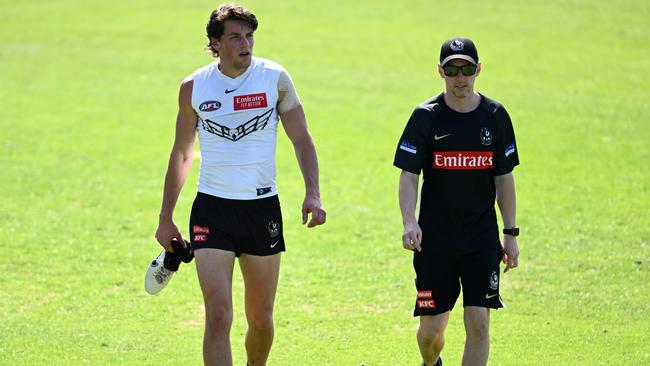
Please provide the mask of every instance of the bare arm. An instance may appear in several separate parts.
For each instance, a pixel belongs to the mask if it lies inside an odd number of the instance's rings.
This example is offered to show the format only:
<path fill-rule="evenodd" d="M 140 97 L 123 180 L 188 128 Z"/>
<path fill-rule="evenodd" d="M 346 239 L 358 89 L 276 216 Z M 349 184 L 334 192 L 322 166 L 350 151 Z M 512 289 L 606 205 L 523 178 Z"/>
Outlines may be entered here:
<path fill-rule="evenodd" d="M 497 199 L 497 203 L 499 207 L 503 223 L 505 228 L 512 228 L 516 226 L 516 197 L 514 177 L 511 171 L 510 173 L 494 177 Z M 519 252 L 516 237 L 505 234 L 503 240 L 504 256 L 503 260 L 506 265 L 505 272 L 507 272 L 510 268 L 514 268 L 518 266 L 518 260 Z"/>
<path fill-rule="evenodd" d="M 196 130 L 197 116 L 191 104 L 192 88 L 193 82 L 192 78 L 186 78 L 182 83 L 179 94 L 179 110 L 177 115 L 175 139 L 170 156 L 164 184 L 163 198 L 159 218 L 159 225 L 156 234 L 157 241 L 168 251 L 173 251 L 171 247 L 171 239 L 175 238 L 183 242 L 180 232 L 173 221 L 173 212 L 180 193 L 192 164 Z"/>
<path fill-rule="evenodd" d="M 415 209 L 417 204 L 419 175 L 414 174 L 404 170 L 401 171 L 399 183 L 399 202 L 404 228 L 403 237 L 402 235 L 404 249 L 421 251 L 421 246 L 422 232 L 415 216 Z"/>
<path fill-rule="evenodd" d="M 308 130 L 305 115 L 302 106 L 298 106 L 290 110 L 284 112 L 280 112 L 280 116 L 285 132 L 293 144 L 296 155 L 303 177 L 306 191 L 302 209 L 302 215 L 303 225 L 307 222 L 309 212 L 312 216 L 307 227 L 313 227 L 325 223 L 326 217 L 326 213 L 320 201 L 319 178 L 319 173 L 317 156 L 313 140 Z M 281 98 L 285 95 L 281 92 Z"/>

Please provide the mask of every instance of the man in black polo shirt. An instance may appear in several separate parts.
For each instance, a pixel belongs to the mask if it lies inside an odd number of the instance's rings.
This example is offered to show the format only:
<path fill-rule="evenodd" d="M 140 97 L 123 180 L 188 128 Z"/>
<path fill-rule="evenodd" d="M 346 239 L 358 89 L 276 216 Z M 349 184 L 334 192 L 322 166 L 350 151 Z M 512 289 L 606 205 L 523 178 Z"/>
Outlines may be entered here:
<path fill-rule="evenodd" d="M 403 248 L 414 251 L 417 295 L 414 314 L 420 318 L 417 340 L 425 366 L 442 365 L 440 354 L 444 344 L 444 333 L 449 317 L 462 288 L 466 337 L 462 365 L 486 365 L 489 352 L 489 310 L 504 307 L 499 294 L 499 267 L 501 259 L 506 264 L 504 272 L 518 266 L 518 256 L 515 193 L 513 170 L 519 163 L 514 133 L 510 118 L 502 105 L 474 91 L 474 83 L 481 70 L 477 49 L 471 40 L 464 38 L 454 38 L 443 42 L 438 70 L 446 85 L 444 92 L 424 102 L 415 108 L 401 137 L 395 156 L 394 165 L 402 170 L 399 185 L 399 202 L 404 225 Z M 494 202 L 496 198 L 504 224 L 504 238 L 500 241 Z M 422 170 L 423 176 L 419 216 L 416 221 L 415 213 L 419 175 Z"/>

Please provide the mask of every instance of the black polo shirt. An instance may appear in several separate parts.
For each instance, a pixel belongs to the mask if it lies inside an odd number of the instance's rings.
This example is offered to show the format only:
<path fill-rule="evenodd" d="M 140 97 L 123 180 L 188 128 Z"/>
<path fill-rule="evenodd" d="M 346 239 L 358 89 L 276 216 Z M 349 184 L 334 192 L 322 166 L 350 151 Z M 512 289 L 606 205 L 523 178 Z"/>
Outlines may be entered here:
<path fill-rule="evenodd" d="M 400 140 L 395 154 L 394 166 L 418 175 L 423 171 L 423 180 L 420 205 L 419 222 L 423 232 L 422 251 L 468 252 L 500 246 L 496 215 L 494 204 L 496 195 L 494 176 L 510 173 L 519 162 L 513 127 L 509 116 L 501 104 L 482 95 L 480 105 L 472 112 L 460 113 L 448 108 L 441 93 L 416 107 L 409 120 Z"/>

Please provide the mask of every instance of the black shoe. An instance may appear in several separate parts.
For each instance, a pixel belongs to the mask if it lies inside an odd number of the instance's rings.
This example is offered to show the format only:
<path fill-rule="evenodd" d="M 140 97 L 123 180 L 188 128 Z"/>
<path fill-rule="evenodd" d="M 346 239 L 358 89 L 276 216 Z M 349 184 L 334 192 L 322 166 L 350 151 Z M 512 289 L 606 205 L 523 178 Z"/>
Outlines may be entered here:
<path fill-rule="evenodd" d="M 165 259 L 165 267 L 173 271 L 177 270 L 178 266 L 180 262 L 187 263 L 191 262 L 194 257 L 193 251 L 191 247 L 191 243 L 184 240 L 184 245 L 180 242 L 174 238 L 171 243 L 173 249 L 173 253 L 166 253 L 168 254 Z M 169 267 L 167 260 L 168 256 L 170 258 L 169 263 Z"/>
<path fill-rule="evenodd" d="M 431 366 L 442 366 L 442 361 L 441 357 L 439 357 L 436 363 L 433 365 Z M 422 366 L 427 366 L 425 362 L 423 360 Z"/>

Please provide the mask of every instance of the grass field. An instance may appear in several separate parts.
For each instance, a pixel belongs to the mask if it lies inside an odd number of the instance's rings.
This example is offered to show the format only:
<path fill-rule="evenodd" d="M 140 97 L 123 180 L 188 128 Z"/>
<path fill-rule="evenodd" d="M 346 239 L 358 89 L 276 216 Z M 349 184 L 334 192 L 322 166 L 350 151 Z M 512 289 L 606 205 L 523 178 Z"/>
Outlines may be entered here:
<path fill-rule="evenodd" d="M 397 201 L 397 171 L 391 163 L 398 137 L 413 107 L 444 87 L 434 70 L 441 41 L 453 35 L 467 35 L 476 41 L 483 66 L 476 89 L 506 105 L 515 125 L 521 162 L 516 170 L 521 267 L 503 276 L 502 294 L 509 307 L 492 314 L 491 365 L 650 365 L 650 214 L 650 25 L 650 4 L 646 1 L 495 1 L 341 1 L 315 2 L 254 0 L 245 3 L 260 19 L 254 54 L 279 61 L 291 72 L 304 105 L 320 158 L 322 198 L 328 210 L 328 224 L 314 231 L 299 226 L 303 184 L 289 141 L 281 132 L 278 147 L 278 177 L 288 251 L 284 254 L 276 310 L 276 339 L 268 365 L 420 365 L 414 334 L 418 321 L 411 316 L 414 296 L 411 256 L 400 247 L 401 223 Z M 203 50 L 205 21 L 217 2 L 127 1 L 0 1 L 0 246 L 0 365 L 201 365 L 203 305 L 193 264 L 182 268 L 165 291 L 154 298 L 143 291 L 142 277 L 147 264 L 160 250 L 154 239 L 165 168 L 172 141 L 178 87 L 183 77 L 212 59 Z M 234 283 L 235 316 L 232 338 L 235 365 L 245 365 L 241 274 L 237 270 Z M 443 354 L 446 365 L 459 365 L 464 335 L 460 305 L 452 313 Z M 175 218 L 185 234 L 198 168 L 197 162 L 180 198 Z"/>

